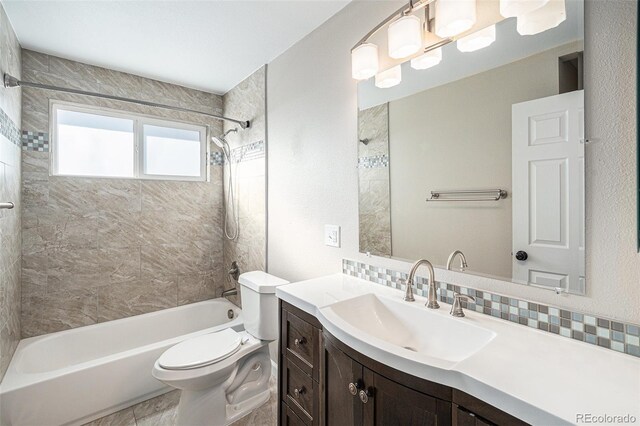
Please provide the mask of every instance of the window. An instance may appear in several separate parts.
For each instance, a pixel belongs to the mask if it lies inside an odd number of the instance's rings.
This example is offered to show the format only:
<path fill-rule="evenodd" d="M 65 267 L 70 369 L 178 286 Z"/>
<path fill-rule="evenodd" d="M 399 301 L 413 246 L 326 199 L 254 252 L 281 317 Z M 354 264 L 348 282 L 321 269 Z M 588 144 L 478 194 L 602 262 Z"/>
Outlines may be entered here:
<path fill-rule="evenodd" d="M 206 180 L 206 127 L 149 118 L 145 116 L 115 112 L 108 110 L 58 103 L 52 103 L 53 128 L 52 147 L 53 175 L 180 180 Z"/>

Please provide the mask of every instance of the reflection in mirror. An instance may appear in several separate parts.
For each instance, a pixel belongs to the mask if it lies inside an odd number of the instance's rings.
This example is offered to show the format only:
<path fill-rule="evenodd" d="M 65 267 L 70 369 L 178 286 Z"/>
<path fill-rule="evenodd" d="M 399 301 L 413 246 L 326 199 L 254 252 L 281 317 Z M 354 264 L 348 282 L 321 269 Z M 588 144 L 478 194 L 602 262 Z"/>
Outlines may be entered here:
<path fill-rule="evenodd" d="M 425 70 L 412 69 L 409 62 L 402 64 L 402 83 L 390 89 L 379 89 L 371 79 L 358 83 L 358 152 L 360 223 L 360 251 L 410 260 L 425 258 L 443 267 L 452 251 L 461 250 L 466 258 L 469 272 L 501 278 L 515 282 L 579 294 L 585 292 L 584 253 L 584 101 L 582 72 L 583 32 L 583 0 L 566 0 L 567 19 L 554 29 L 532 36 L 520 36 L 517 31 L 515 18 L 506 19 L 496 24 L 496 41 L 485 49 L 463 54 L 453 42 L 442 48 L 442 62 Z M 455 261 L 451 269 L 459 270 L 461 262 Z"/>

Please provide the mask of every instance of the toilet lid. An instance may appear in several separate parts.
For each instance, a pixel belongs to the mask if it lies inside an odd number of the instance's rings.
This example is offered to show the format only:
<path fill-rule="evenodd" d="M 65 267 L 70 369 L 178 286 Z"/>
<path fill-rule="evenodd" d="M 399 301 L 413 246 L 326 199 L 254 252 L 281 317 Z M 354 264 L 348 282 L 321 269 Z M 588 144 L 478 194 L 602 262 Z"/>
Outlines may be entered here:
<path fill-rule="evenodd" d="M 229 357 L 238 350 L 241 344 L 241 336 L 231 328 L 227 329 L 186 340 L 170 348 L 163 353 L 158 360 L 159 365 L 163 368 L 168 369 L 190 369 L 200 367 L 214 363 Z"/>

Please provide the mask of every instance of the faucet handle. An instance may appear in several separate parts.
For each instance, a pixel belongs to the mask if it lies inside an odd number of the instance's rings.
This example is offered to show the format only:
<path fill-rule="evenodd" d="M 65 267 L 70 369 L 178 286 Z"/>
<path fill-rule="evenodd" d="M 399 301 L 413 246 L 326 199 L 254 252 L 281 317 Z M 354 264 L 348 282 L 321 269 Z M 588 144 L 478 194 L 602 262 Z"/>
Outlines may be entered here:
<path fill-rule="evenodd" d="M 452 306 L 450 313 L 452 316 L 459 317 L 463 317 L 465 316 L 461 302 L 461 299 L 465 299 L 470 300 L 474 302 L 476 301 L 474 297 L 460 293 L 454 292 L 454 298 Z"/>

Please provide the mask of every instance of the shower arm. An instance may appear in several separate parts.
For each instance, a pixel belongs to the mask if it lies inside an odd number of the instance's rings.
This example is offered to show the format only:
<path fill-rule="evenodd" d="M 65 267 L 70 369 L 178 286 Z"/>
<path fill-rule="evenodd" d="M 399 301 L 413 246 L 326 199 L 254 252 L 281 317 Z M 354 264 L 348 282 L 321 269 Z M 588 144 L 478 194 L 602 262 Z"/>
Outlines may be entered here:
<path fill-rule="evenodd" d="M 195 110 L 191 109 L 162 104 L 141 100 L 122 97 L 92 92 L 31 82 L 22 81 L 6 73 L 4 75 L 4 88 L 24 87 L 28 87 L 47 90 L 76 94 L 106 99 L 142 105 L 152 107 L 203 115 L 217 119 L 232 122 L 237 124 L 243 129 L 248 129 L 251 125 L 250 121 L 239 120 L 215 114 Z"/>

